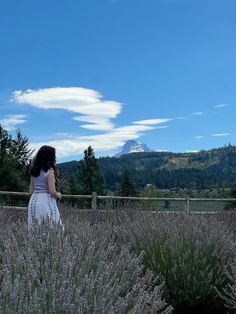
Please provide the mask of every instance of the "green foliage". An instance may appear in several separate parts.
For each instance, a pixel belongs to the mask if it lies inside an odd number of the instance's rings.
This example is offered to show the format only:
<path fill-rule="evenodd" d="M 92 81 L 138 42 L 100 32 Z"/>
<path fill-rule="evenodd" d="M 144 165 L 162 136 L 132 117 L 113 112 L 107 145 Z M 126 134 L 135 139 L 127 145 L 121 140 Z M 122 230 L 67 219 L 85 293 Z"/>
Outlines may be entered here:
<path fill-rule="evenodd" d="M 231 191 L 231 197 L 236 199 L 236 184 L 235 184 Z M 236 208 L 236 201 L 235 201 L 231 203 L 231 208 Z"/>
<path fill-rule="evenodd" d="M 104 179 L 102 175 L 96 158 L 95 157 L 94 152 L 91 146 L 89 146 L 84 152 L 84 159 L 79 162 L 78 166 L 79 170 L 78 175 L 78 181 L 79 187 L 78 185 L 79 192 L 80 194 L 89 195 L 93 193 L 91 192 L 96 192 L 101 195 L 105 195 L 105 188 Z"/>
<path fill-rule="evenodd" d="M 117 190 L 117 185 L 121 180 L 122 173 L 124 168 L 128 169 L 135 183 L 139 188 L 144 189 L 147 184 L 154 184 L 160 189 L 180 188 L 195 189 L 200 190 L 212 188 L 212 189 L 231 188 L 235 182 L 236 172 L 236 146 L 229 145 L 224 147 L 196 153 L 182 153 L 160 152 L 135 153 L 124 155 L 118 158 L 112 157 L 107 157 L 99 158 L 98 162 L 105 178 L 107 188 L 113 191 Z M 76 169 L 78 162 L 72 160 L 72 162 L 60 164 L 68 173 L 72 174 Z"/>
<path fill-rule="evenodd" d="M 222 292 L 229 281 L 225 273 L 225 269 L 229 268 L 235 253 L 233 236 L 228 230 L 227 226 L 222 225 L 223 222 L 210 216 L 208 218 L 197 216 L 190 217 L 179 214 L 174 215 L 162 214 L 156 214 L 135 219 L 132 216 L 132 222 L 127 224 L 125 228 L 121 227 L 119 231 L 124 239 L 132 243 L 132 246 L 135 251 L 145 250 L 144 262 L 145 268 L 153 270 L 165 282 L 164 297 L 175 307 L 175 313 L 203 313 L 207 314 L 212 313 L 218 313 L 217 311 L 223 309 L 223 302 L 219 297 L 216 288 Z"/>
<path fill-rule="evenodd" d="M 20 130 L 16 130 L 16 136 L 13 140 L 9 133 L 0 126 L 0 190 L 18 191 L 22 191 L 27 189 L 28 185 L 28 171 L 29 159 L 32 152 L 28 147 L 29 143 L 27 137 L 23 136 Z"/>
<path fill-rule="evenodd" d="M 219 295 L 225 303 L 226 307 L 232 310 L 232 313 L 236 313 L 236 262 L 234 259 L 234 261 L 231 265 L 229 270 L 226 271 L 226 275 L 229 281 L 228 285 L 221 291 L 217 290 Z"/>
<path fill-rule="evenodd" d="M 175 246 L 166 245 L 165 241 L 163 238 L 156 241 L 156 243 L 151 243 L 145 247 L 145 253 L 146 251 L 144 262 L 145 266 L 155 271 L 156 273 L 161 274 L 166 283 L 168 300 L 171 300 L 176 308 L 190 308 L 209 307 L 216 303 L 217 297 L 217 293 L 214 291 L 213 286 L 217 286 L 220 290 L 225 287 L 227 280 L 223 272 L 223 267 L 220 263 L 220 260 L 215 251 L 215 247 L 210 245 L 205 247 L 200 251 L 195 239 L 183 239 Z"/>
<path fill-rule="evenodd" d="M 232 198 L 236 198 L 236 183 L 235 185 L 232 189 L 231 192 L 231 196 Z"/>
<path fill-rule="evenodd" d="M 126 169 L 124 169 L 122 174 L 121 179 L 120 185 L 117 192 L 117 195 L 122 196 L 127 196 L 125 197 L 133 196 L 137 196 L 138 194 L 137 188 L 136 187 L 128 170 Z"/>
<path fill-rule="evenodd" d="M 155 185 L 151 184 L 148 184 L 145 188 L 141 193 L 140 196 L 142 197 L 155 198 L 160 197 L 157 189 Z M 148 210 L 153 210 L 157 208 L 158 206 L 158 205 L 157 201 L 146 201 L 142 200 L 141 203 L 141 207 Z"/>
<path fill-rule="evenodd" d="M 29 149 L 29 143 L 28 138 L 21 133 L 20 129 L 17 129 L 15 138 L 12 141 L 13 145 L 12 146 L 12 151 L 15 159 L 17 160 L 18 164 L 18 168 L 23 171 L 24 171 L 29 162 L 29 159 L 33 152 L 33 150 Z"/>
<path fill-rule="evenodd" d="M 229 202 L 225 205 L 224 209 L 228 210 L 233 209 L 235 209 L 236 207 L 236 201 L 231 201 L 233 202 Z M 236 183 L 232 188 L 230 192 L 230 198 L 236 198 Z"/>
<path fill-rule="evenodd" d="M 57 190 L 64 194 L 70 194 L 70 189 L 71 189 L 68 179 L 68 174 L 65 173 L 57 170 L 57 175 L 56 182 Z"/>

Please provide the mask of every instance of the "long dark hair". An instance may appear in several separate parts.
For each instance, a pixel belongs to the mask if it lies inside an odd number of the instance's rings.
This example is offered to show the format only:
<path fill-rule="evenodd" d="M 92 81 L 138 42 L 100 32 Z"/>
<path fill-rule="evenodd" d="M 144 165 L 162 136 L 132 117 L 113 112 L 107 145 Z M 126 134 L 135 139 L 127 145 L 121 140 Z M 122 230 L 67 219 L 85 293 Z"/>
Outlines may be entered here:
<path fill-rule="evenodd" d="M 56 152 L 55 148 L 50 146 L 45 145 L 41 147 L 37 153 L 35 158 L 32 163 L 32 166 L 30 170 L 30 175 L 36 177 L 40 175 L 40 171 L 42 170 L 46 172 L 51 168 L 55 171 L 54 172 L 56 177 L 56 169 L 55 165 L 56 161 Z"/>

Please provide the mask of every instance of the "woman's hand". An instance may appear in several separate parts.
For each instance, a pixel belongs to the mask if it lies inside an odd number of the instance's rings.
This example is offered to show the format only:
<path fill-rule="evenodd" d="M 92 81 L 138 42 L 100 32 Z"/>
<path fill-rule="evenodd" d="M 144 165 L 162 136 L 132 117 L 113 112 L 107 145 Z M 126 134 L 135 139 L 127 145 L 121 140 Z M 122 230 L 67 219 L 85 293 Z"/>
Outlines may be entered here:
<path fill-rule="evenodd" d="M 60 192 L 57 192 L 57 198 L 60 199 L 61 199 L 62 195 Z"/>
<path fill-rule="evenodd" d="M 32 177 L 30 179 L 29 191 L 30 195 L 32 195 L 34 191 L 34 187 Z"/>

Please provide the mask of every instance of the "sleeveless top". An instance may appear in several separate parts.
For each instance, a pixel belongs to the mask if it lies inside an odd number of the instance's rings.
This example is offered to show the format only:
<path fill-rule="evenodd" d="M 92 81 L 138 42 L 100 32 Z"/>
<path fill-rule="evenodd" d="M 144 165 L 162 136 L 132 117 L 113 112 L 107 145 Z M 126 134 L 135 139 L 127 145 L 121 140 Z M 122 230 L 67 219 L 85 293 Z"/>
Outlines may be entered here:
<path fill-rule="evenodd" d="M 49 193 L 47 178 L 48 173 L 54 170 L 51 168 L 46 172 L 42 170 L 40 171 L 40 175 L 36 177 L 32 176 L 33 183 L 34 187 L 34 193 Z"/>

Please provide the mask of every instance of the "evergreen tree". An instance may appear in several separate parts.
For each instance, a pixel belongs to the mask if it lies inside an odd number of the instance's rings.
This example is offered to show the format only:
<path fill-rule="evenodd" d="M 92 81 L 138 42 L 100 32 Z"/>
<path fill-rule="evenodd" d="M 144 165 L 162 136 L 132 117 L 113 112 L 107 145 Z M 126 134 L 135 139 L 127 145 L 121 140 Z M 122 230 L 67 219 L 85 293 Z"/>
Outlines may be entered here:
<path fill-rule="evenodd" d="M 95 157 L 94 152 L 91 146 L 89 146 L 84 152 L 84 159 L 79 162 L 79 166 L 78 181 L 80 194 L 88 195 L 92 193 L 92 192 L 96 192 L 100 195 L 104 195 L 105 193 L 105 187 L 103 175 L 101 174 L 99 166 L 96 158 Z"/>
<path fill-rule="evenodd" d="M 20 131 L 18 130 L 16 134 L 16 138 L 14 139 L 9 135 L 7 131 L 3 129 L 0 124 L 0 190 L 18 191 L 27 190 L 28 186 L 28 179 L 27 168 L 28 162 L 31 152 L 28 148 L 28 140 L 26 137 L 22 136 Z"/>
<path fill-rule="evenodd" d="M 123 171 L 121 178 L 120 186 L 119 186 L 117 194 L 120 196 L 137 196 L 138 194 L 137 188 L 136 187 L 132 179 L 130 172 L 125 168 Z"/>
<path fill-rule="evenodd" d="M 0 166 L 3 166 L 2 161 L 3 163 L 4 158 L 6 158 L 11 147 L 11 139 L 6 130 L 3 129 L 1 125 L 0 126 Z"/>
<path fill-rule="evenodd" d="M 6 130 L 3 129 L 0 124 L 0 190 L 7 190 L 9 185 L 11 187 L 9 180 L 10 182 L 14 179 L 10 177 L 12 177 L 11 164 L 12 159 L 9 153 L 11 149 L 11 139 Z"/>
<path fill-rule="evenodd" d="M 30 157 L 32 155 L 33 151 L 34 150 L 29 149 L 29 142 L 27 137 L 22 135 L 22 134 L 19 128 L 16 131 L 16 135 L 15 139 L 12 140 L 12 152 L 14 156 L 15 159 L 17 160 L 18 166 L 21 169 L 19 170 L 23 170 L 28 166 Z"/>
<path fill-rule="evenodd" d="M 76 175 L 71 175 L 69 178 L 68 182 L 69 188 L 69 194 L 76 195 L 76 194 L 80 194 L 81 190 L 78 180 L 78 176 Z"/>

